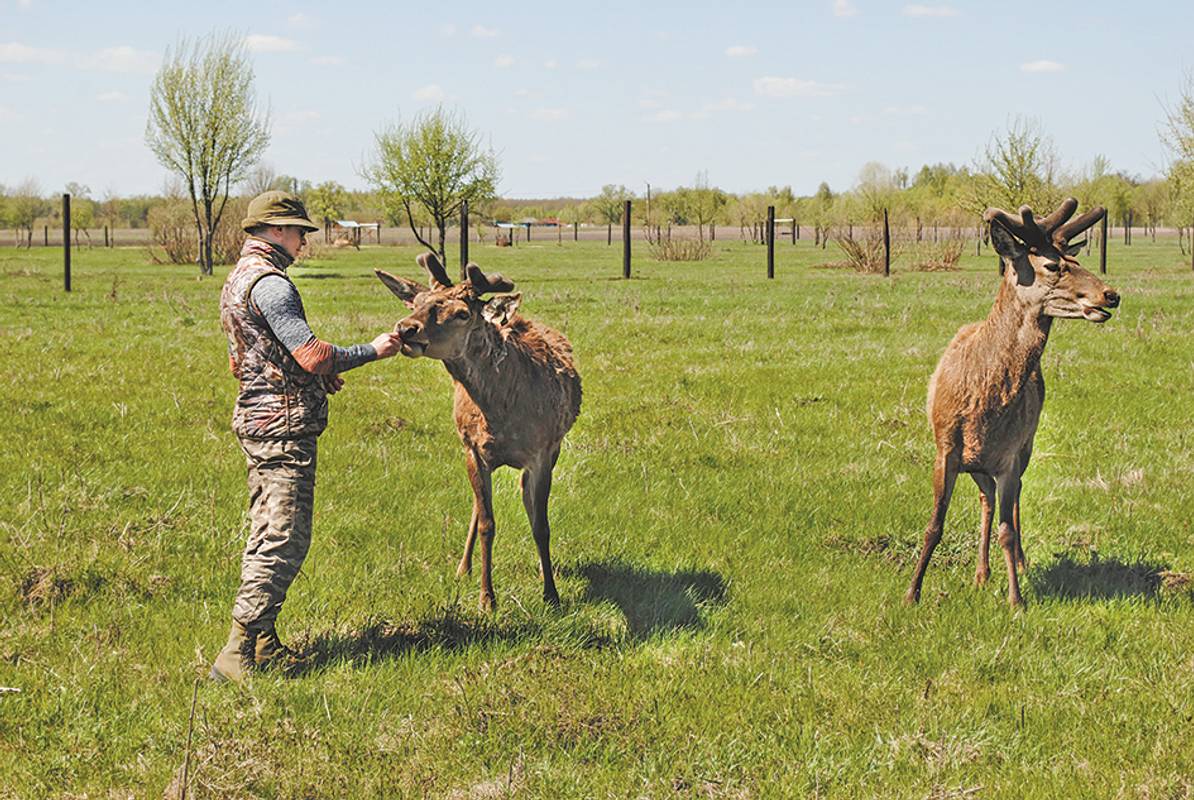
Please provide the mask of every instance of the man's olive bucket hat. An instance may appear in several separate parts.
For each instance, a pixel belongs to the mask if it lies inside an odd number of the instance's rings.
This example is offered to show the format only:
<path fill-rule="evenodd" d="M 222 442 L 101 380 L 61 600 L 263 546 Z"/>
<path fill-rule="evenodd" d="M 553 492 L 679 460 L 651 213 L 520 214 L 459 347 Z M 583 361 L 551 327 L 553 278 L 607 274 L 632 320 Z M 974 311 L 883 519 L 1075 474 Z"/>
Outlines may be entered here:
<path fill-rule="evenodd" d="M 321 228 L 309 219 L 304 205 L 298 197 L 290 193 L 278 190 L 265 192 L 252 199 L 248 205 L 247 216 L 242 222 L 242 229 L 247 232 L 252 228 L 259 225 L 284 226 L 297 226 L 309 231 L 317 231 Z"/>

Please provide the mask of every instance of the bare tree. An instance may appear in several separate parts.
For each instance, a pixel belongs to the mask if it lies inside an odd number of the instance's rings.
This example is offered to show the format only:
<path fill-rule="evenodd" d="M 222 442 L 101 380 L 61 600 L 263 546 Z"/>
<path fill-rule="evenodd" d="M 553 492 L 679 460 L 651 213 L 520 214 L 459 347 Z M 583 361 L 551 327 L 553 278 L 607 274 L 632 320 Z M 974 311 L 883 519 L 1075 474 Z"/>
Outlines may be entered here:
<path fill-rule="evenodd" d="M 607 244 L 612 243 L 612 225 L 621 222 L 625 200 L 634 200 L 634 193 L 629 191 L 624 185 L 604 185 L 600 194 L 589 201 L 589 205 L 596 211 L 602 221 L 607 222 Z"/>
<path fill-rule="evenodd" d="M 376 148 L 374 162 L 363 169 L 363 176 L 375 186 L 392 212 L 400 204 L 417 241 L 437 253 L 441 263 L 447 263 L 445 251 L 446 230 L 449 220 L 456 217 L 464 200 L 474 204 L 494 197 L 500 172 L 495 152 L 483 147 L 479 132 L 470 129 L 463 115 L 438 109 L 417 116 L 409 125 L 398 124 L 376 134 Z M 434 245 L 425 238 L 416 223 L 420 207 L 429 215 L 438 233 L 438 246 Z"/>
<path fill-rule="evenodd" d="M 243 180 L 269 143 L 268 112 L 259 111 L 253 85 L 254 74 L 243 41 L 229 33 L 218 33 L 193 41 L 182 39 L 175 50 L 167 52 L 152 86 L 146 141 L 161 163 L 181 179 L 189 195 L 201 248 L 201 272 L 212 274 L 212 240 L 224 211 L 232 185 Z"/>

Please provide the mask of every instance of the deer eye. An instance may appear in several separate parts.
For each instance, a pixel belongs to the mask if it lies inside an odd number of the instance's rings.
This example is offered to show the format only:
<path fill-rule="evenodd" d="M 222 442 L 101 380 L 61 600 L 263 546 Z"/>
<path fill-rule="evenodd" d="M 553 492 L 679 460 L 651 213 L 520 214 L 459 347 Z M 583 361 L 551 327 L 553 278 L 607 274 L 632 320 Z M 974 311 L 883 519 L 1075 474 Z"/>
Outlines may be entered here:
<path fill-rule="evenodd" d="M 1045 268 L 1052 272 L 1057 272 L 1061 270 L 1061 266 L 1060 262 L 1053 261 L 1049 261 L 1045 263 Z"/>

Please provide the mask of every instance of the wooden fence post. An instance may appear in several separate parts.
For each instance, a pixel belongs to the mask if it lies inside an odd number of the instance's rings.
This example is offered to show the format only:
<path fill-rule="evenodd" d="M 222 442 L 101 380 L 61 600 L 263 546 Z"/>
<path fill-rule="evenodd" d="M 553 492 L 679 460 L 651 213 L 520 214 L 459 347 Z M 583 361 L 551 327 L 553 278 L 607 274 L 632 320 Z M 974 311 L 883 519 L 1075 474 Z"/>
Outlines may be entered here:
<path fill-rule="evenodd" d="M 631 200 L 625 200 L 623 210 L 623 278 L 628 280 L 631 276 Z"/>
<path fill-rule="evenodd" d="M 1107 213 L 1104 211 L 1101 223 L 1100 236 L 1100 270 L 1101 274 L 1106 274 L 1107 270 L 1107 246 L 1108 226 Z"/>
<path fill-rule="evenodd" d="M 104 245 L 106 249 L 110 246 L 109 241 L 109 230 L 108 225 L 104 225 Z"/>
<path fill-rule="evenodd" d="M 460 213 L 460 272 L 462 281 L 467 279 L 467 272 L 466 267 L 469 261 L 468 252 L 469 211 L 468 200 L 463 200 Z"/>
<path fill-rule="evenodd" d="M 64 285 L 65 291 L 69 293 L 71 290 L 71 262 L 70 231 L 71 222 L 70 193 L 63 193 L 62 199 L 63 239 L 64 267 Z"/>
<path fill-rule="evenodd" d="M 888 215 L 888 211 L 885 207 L 884 212 L 883 227 L 884 261 L 884 276 L 890 276 L 890 264 L 891 260 L 890 255 L 890 236 Z"/>
<path fill-rule="evenodd" d="M 774 242 L 775 220 L 775 208 L 772 204 L 767 211 L 767 227 L 765 232 L 767 247 L 767 275 L 768 279 L 774 279 Z"/>
<path fill-rule="evenodd" d="M 43 225 L 44 246 L 48 247 L 48 225 Z"/>

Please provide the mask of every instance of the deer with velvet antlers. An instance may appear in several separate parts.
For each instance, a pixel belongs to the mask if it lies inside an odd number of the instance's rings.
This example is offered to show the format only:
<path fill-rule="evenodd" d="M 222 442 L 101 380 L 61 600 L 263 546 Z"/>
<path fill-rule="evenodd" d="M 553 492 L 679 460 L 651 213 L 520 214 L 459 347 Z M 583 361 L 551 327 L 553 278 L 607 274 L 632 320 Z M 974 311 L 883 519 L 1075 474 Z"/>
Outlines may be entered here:
<path fill-rule="evenodd" d="M 403 354 L 413 358 L 424 356 L 442 361 L 454 383 L 454 417 L 464 447 L 469 480 L 474 493 L 473 509 L 458 577 L 470 573 L 475 541 L 481 539 L 481 608 L 492 611 L 496 604 L 491 567 L 495 525 L 492 498 L 492 472 L 503 465 L 521 469 L 522 498 L 539 556 L 545 602 L 559 604 L 550 557 L 550 535 L 547 512 L 552 476 L 562 441 L 580 412 L 581 386 L 568 340 L 562 334 L 515 314 L 522 295 L 510 293 L 515 285 L 498 274 L 487 275 L 473 263 L 466 267 L 467 280 L 455 286 L 436 257 L 425 252 L 416 259 L 431 277 L 429 287 L 375 269 L 378 278 L 412 310 L 394 329 L 401 334 Z"/>
<path fill-rule="evenodd" d="M 923 546 L 905 602 L 917 603 L 930 557 L 939 541 L 958 472 L 970 473 L 981 493 L 982 519 L 975 582 L 983 586 L 989 577 L 989 540 L 998 493 L 998 537 L 1008 572 L 1008 602 L 1013 606 L 1023 605 L 1016 569 L 1028 567 L 1021 544 L 1020 492 L 1022 475 L 1027 468 L 1045 395 L 1040 362 L 1054 318 L 1082 318 L 1098 324 L 1107 321 L 1120 296 L 1078 263 L 1075 257 L 1085 242 L 1069 243 L 1101 219 L 1106 211 L 1099 206 L 1071 220 L 1078 203 L 1070 197 L 1054 212 L 1038 222 L 1028 206 L 1021 206 L 1018 216 L 998 209 L 988 209 L 983 216 L 990 225 L 991 240 L 1003 263 L 1003 278 L 988 319 L 963 327 L 949 344 L 930 379 L 927 408 L 937 450 L 933 477 L 934 503 Z"/>

